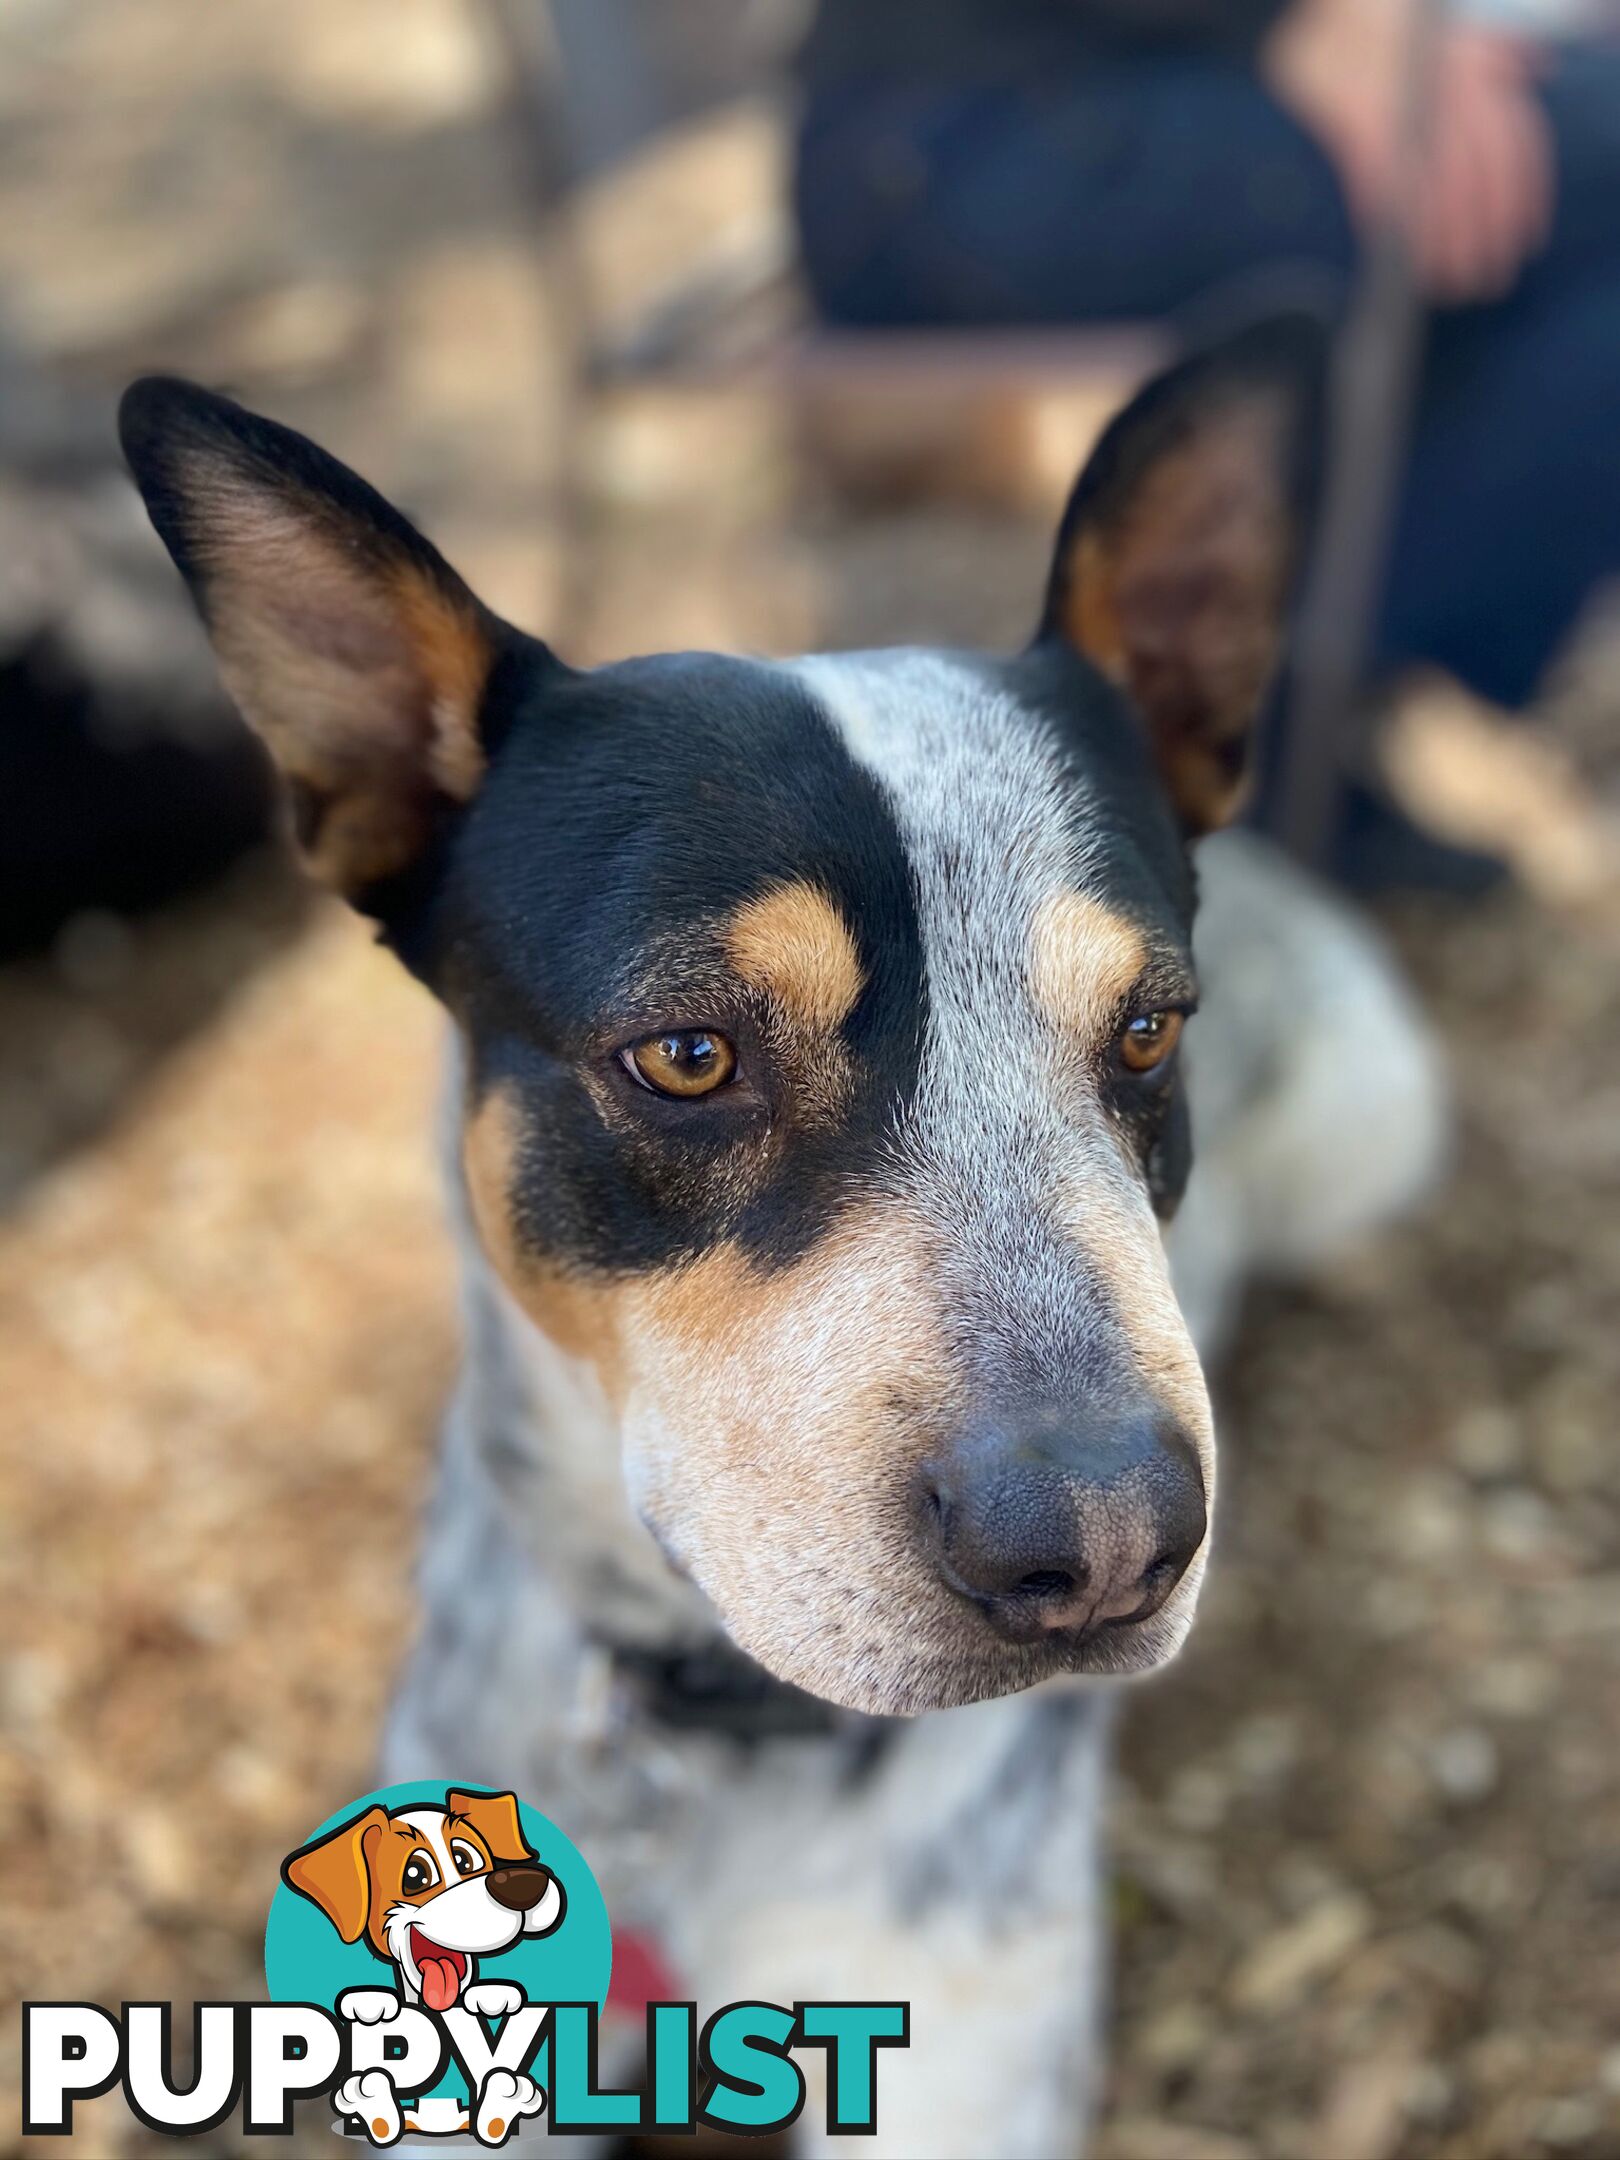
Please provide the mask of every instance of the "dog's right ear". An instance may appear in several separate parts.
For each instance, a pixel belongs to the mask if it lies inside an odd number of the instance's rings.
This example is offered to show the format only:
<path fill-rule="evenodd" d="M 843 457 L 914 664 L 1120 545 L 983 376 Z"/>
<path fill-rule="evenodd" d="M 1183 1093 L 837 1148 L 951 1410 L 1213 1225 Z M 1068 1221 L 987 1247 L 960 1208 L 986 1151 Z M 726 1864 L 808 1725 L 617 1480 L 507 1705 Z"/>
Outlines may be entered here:
<path fill-rule="evenodd" d="M 367 1928 L 371 1898 L 369 1856 L 390 1822 L 385 1810 L 377 1805 L 288 1856 L 280 1872 L 289 1887 L 321 1908 L 346 1945 L 358 1941 Z"/>
<path fill-rule="evenodd" d="M 190 587 L 216 651 L 225 685 L 288 779 L 296 836 L 315 875 L 370 912 L 384 913 L 387 888 L 417 862 L 449 814 L 472 798 L 485 770 L 487 747 L 481 723 L 492 670 L 503 649 L 524 642 L 483 607 L 432 546 L 371 487 L 302 436 L 184 381 L 154 377 L 135 382 L 121 402 L 119 433 L 154 524 Z"/>
<path fill-rule="evenodd" d="M 1280 654 L 1291 596 L 1311 517 L 1323 431 L 1330 339 L 1322 321 L 1298 313 L 1258 323 L 1187 359 L 1143 388 L 1104 432 L 1076 486 L 1058 540 L 1040 636 L 1068 642 L 1125 693 L 1141 726 L 1172 805 L 1190 837 L 1229 821 L 1241 803 L 1254 729 Z"/>

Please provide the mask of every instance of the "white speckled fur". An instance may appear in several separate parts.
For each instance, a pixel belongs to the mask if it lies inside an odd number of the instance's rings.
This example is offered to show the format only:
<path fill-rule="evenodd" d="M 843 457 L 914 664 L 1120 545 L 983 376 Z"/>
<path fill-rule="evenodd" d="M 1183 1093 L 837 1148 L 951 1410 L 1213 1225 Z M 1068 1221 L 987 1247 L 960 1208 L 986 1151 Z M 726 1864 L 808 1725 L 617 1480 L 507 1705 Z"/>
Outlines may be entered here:
<path fill-rule="evenodd" d="M 1086 890 L 1101 867 L 1083 829 L 1085 788 L 1047 727 L 994 688 L 970 659 L 905 650 L 807 659 L 794 665 L 838 725 L 847 747 L 885 786 L 916 880 L 930 1010 L 918 1095 L 900 1142 L 905 1182 L 940 1226 L 953 1278 L 944 1302 L 965 1317 L 990 1368 L 1059 1371 L 1085 1340 L 1088 1363 L 1122 1376 L 1151 1369 L 1158 1398 L 1174 1410 L 1197 1450 L 1212 1518 L 1215 1492 L 1214 1429 L 1200 1365 L 1171 1290 L 1160 1233 L 1139 1175 L 1126 1161 L 1093 1081 L 1066 1060 L 1029 991 L 1031 930 L 1044 904 L 1061 893 Z M 1189 1630 L 1207 1558 L 1207 1539 L 1153 1625 L 1155 1656 L 1169 1656 Z"/>

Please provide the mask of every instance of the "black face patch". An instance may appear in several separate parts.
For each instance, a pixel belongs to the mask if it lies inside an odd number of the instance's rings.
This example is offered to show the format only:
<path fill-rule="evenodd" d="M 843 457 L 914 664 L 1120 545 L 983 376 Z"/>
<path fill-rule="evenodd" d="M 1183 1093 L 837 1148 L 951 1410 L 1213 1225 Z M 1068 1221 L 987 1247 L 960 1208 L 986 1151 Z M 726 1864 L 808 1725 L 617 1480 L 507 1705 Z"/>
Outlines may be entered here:
<path fill-rule="evenodd" d="M 518 1108 L 519 1156 L 513 1202 L 518 1240 L 530 1252 L 595 1267 L 634 1271 L 694 1256 L 729 1238 L 761 1260 L 791 1260 L 827 1225 L 863 1178 L 915 1086 L 925 995 L 915 904 L 899 834 L 878 785 L 851 759 L 812 699 L 781 670 L 703 655 L 639 661 L 581 676 L 549 666 L 519 689 L 488 779 L 451 843 L 429 913 L 412 934 L 422 970 L 458 1015 L 469 1041 L 474 1102 L 497 1089 Z M 813 885 L 836 909 L 853 937 L 864 983 L 838 1034 L 850 1086 L 833 1122 L 800 1116 L 793 1043 L 727 960 L 726 929 L 750 900 L 799 881 Z M 738 1081 L 701 1101 L 664 1100 L 637 1087 L 614 1053 L 640 1036 L 686 1027 L 719 1030 L 738 1045 Z"/>

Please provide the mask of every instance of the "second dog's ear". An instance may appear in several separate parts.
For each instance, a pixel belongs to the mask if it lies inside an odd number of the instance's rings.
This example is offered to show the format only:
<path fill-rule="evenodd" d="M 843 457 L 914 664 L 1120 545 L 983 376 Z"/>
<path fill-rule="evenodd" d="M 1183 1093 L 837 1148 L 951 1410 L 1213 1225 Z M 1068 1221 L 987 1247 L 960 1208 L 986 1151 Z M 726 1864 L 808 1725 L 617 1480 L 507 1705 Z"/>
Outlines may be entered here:
<path fill-rule="evenodd" d="M 381 1806 L 373 1805 L 369 1810 L 287 1857 L 280 1873 L 288 1886 L 320 1907 L 345 1943 L 355 1943 L 365 1931 L 370 1913 L 370 1854 L 378 1838 L 388 1827 L 388 1818 Z"/>
<path fill-rule="evenodd" d="M 295 830 L 308 864 L 322 880 L 360 904 L 415 862 L 445 812 L 473 796 L 486 764 L 479 716 L 504 630 L 421 535 L 367 484 L 304 438 L 193 384 L 149 377 L 127 391 L 119 414 L 122 444 L 155 526 L 193 591 L 233 700 L 265 741 L 289 784 Z"/>
<path fill-rule="evenodd" d="M 1327 343 L 1319 323 L 1293 317 L 1263 324 L 1186 362 L 1148 385 L 1105 431 L 1075 490 L 1061 530 L 1040 635 L 1066 639 L 1130 697 L 1147 731 L 1156 763 L 1185 830 L 1195 835 L 1227 821 L 1241 802 L 1252 730 L 1277 664 L 1301 548 L 1320 435 Z"/>
<path fill-rule="evenodd" d="M 446 1794 L 446 1806 L 451 1815 L 464 1817 L 483 1840 L 497 1862 L 518 1862 L 535 1857 L 523 1834 L 517 1799 L 513 1793 L 471 1793 L 453 1790 Z"/>

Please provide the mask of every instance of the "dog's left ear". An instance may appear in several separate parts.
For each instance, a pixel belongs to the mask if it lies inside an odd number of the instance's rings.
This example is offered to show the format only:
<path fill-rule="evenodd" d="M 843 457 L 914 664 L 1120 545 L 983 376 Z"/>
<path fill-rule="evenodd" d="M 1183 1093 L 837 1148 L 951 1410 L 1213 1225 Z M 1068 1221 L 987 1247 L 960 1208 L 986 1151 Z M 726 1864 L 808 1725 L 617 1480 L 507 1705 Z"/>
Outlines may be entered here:
<path fill-rule="evenodd" d="M 536 1858 L 523 1835 L 516 1796 L 510 1792 L 490 1794 L 449 1791 L 445 1799 L 448 1813 L 465 1817 L 480 1835 L 495 1860 L 511 1863 Z"/>
<path fill-rule="evenodd" d="M 472 797 L 483 775 L 487 754 L 479 723 L 497 654 L 520 639 L 482 606 L 434 548 L 370 486 L 304 437 L 182 380 L 149 377 L 131 386 L 120 407 L 121 442 L 154 524 L 192 590 L 232 698 L 266 743 L 288 783 L 297 838 L 314 874 L 370 912 L 386 913 L 387 888 L 422 856 L 447 815 Z"/>
<path fill-rule="evenodd" d="M 320 1907 L 345 1943 L 355 1943 L 365 1931 L 370 1913 L 370 1854 L 379 1836 L 387 1829 L 389 1817 L 381 1807 L 375 1804 L 364 1813 L 287 1857 L 280 1872 L 288 1886 Z"/>
<path fill-rule="evenodd" d="M 1269 321 L 1190 359 L 1149 384 L 1106 430 L 1074 491 L 1060 533 L 1039 637 L 1065 639 L 1129 696 L 1146 730 L 1156 763 L 1184 829 L 1193 836 L 1227 821 L 1241 802 L 1253 727 L 1277 665 L 1312 496 L 1320 441 L 1328 349 L 1326 332 L 1316 320 L 1302 316 Z"/>

